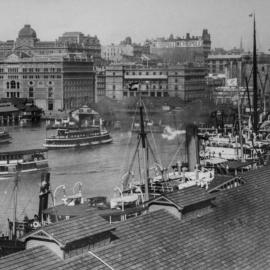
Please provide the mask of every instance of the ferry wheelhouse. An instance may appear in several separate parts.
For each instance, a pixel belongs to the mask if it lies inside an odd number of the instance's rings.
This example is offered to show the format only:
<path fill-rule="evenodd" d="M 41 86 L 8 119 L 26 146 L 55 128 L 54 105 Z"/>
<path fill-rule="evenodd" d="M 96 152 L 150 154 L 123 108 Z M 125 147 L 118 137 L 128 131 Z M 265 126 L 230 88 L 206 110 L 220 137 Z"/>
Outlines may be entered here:
<path fill-rule="evenodd" d="M 112 142 L 112 139 L 110 135 L 107 130 L 98 126 L 92 126 L 87 128 L 73 129 L 66 128 L 66 129 L 57 129 L 57 135 L 47 138 L 44 146 L 48 149 L 74 148 L 91 146 L 100 144 L 104 144 Z"/>
<path fill-rule="evenodd" d="M 26 173 L 35 172 L 43 170 L 48 169 L 48 164 L 47 149 L 31 149 L 29 150 L 3 152 L 0 153 L 0 179 L 2 178 L 13 177 L 15 172 Z"/>

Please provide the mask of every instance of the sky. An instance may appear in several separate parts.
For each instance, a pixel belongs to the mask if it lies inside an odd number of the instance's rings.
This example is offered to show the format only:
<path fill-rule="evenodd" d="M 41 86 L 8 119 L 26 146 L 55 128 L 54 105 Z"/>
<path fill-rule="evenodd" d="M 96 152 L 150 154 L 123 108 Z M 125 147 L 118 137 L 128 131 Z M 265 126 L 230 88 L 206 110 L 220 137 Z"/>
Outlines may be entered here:
<path fill-rule="evenodd" d="M 262 51 L 268 51 L 270 47 L 269 15 L 270 11 L 270 0 L 145 0 L 0 0 L 0 41 L 16 40 L 19 31 L 25 24 L 29 24 L 37 33 L 38 38 L 42 41 L 50 41 L 55 40 L 65 32 L 70 31 L 79 31 L 85 34 L 97 35 L 103 45 L 118 43 L 129 35 L 135 43 L 143 43 L 147 38 L 151 39 L 162 36 L 167 37 L 171 34 L 178 36 L 183 36 L 188 32 L 192 35 L 200 35 L 205 27 L 211 33 L 212 48 L 221 47 L 228 49 L 239 46 L 242 38 L 245 50 L 252 50 L 252 19 L 248 16 L 252 11 L 256 13 L 258 49 Z"/>

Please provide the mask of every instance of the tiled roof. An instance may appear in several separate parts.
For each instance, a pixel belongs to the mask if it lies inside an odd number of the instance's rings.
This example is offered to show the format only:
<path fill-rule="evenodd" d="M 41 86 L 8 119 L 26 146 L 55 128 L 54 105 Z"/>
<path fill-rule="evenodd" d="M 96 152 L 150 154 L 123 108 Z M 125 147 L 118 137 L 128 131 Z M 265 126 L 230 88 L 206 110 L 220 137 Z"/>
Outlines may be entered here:
<path fill-rule="evenodd" d="M 51 270 L 53 269 L 62 263 L 62 260 L 50 250 L 48 248 L 41 246 L 36 247 L 32 248 L 19 252 L 15 253 L 5 257 L 0 258 L 0 269 L 3 270 L 37 270 L 42 269 Z"/>
<path fill-rule="evenodd" d="M 215 197 L 213 194 L 209 194 L 206 190 L 197 186 L 194 186 L 182 189 L 175 192 L 165 194 L 149 203 L 150 204 L 155 201 L 159 200 L 159 198 L 165 197 L 171 201 L 181 209 L 182 209 L 187 206 L 193 205 L 194 204 L 212 199 Z"/>
<path fill-rule="evenodd" d="M 40 231 L 43 231 L 49 234 L 53 238 L 63 245 L 65 245 L 74 241 L 95 235 L 104 232 L 109 231 L 115 228 L 111 225 L 101 217 L 94 213 L 90 212 L 86 213 L 82 216 L 75 217 L 68 220 L 60 221 L 56 223 L 43 227 L 27 235 L 22 238 L 23 241 L 35 234 L 36 234 Z"/>
<path fill-rule="evenodd" d="M 163 269 L 217 269 L 221 270 L 234 269 L 269 269 L 270 260 L 270 166 L 251 171 L 241 176 L 247 181 L 245 185 L 219 193 L 216 198 L 214 211 L 195 219 L 181 221 L 165 210 L 159 210 L 114 225 L 117 229 L 113 232 L 118 238 L 103 248 L 91 250 L 94 255 L 86 254 L 65 260 L 62 265 L 55 264 L 55 269 L 59 270 L 70 269 L 113 269 L 117 270 L 132 269 L 148 270 Z M 40 258 L 38 262 L 39 268 L 3 268 L 0 259 L 0 269 L 45 269 L 52 270 L 48 267 L 42 267 L 40 263 L 44 258 Z M 13 260 L 15 264 L 25 256 L 19 256 L 15 252 Z M 68 232 L 72 235 L 72 229 Z"/>
<path fill-rule="evenodd" d="M 119 224 L 116 229 L 115 233 L 119 238 L 115 244 L 94 252 L 114 269 L 239 269 L 269 269 L 270 261 L 270 180 L 270 167 L 266 167 L 260 170 L 252 171 L 245 174 L 246 185 L 224 192 L 219 193 L 215 211 L 199 218 L 186 221 L 179 221 L 164 210 L 159 210 Z"/>
<path fill-rule="evenodd" d="M 215 175 L 214 179 L 210 182 L 208 188 L 208 192 L 213 189 L 231 179 L 235 177 L 231 175 Z"/>

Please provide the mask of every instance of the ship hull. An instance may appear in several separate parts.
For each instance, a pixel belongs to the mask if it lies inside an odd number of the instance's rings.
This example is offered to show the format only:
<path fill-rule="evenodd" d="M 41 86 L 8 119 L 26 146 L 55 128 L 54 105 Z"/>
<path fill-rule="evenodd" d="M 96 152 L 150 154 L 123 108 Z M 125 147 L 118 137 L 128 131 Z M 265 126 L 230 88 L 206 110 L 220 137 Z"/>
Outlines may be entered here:
<path fill-rule="evenodd" d="M 58 149 L 75 148 L 80 148 L 89 147 L 97 145 L 107 144 L 112 142 L 112 138 L 109 136 L 100 136 L 102 137 L 87 138 L 89 139 L 85 138 L 82 140 L 75 139 L 77 140 L 72 139 L 60 140 L 62 139 L 57 140 L 47 139 L 45 144 L 42 145 L 48 149 L 54 150 Z"/>

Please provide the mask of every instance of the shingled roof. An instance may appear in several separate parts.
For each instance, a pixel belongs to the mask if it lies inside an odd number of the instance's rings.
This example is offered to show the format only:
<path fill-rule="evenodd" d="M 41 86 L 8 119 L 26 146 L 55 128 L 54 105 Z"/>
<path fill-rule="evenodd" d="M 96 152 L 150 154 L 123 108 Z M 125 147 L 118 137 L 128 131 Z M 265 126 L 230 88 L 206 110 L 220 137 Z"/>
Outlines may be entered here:
<path fill-rule="evenodd" d="M 39 247 L 32 248 L 19 252 L 10 255 L 2 258 L 0 258 L 0 269 L 7 270 L 30 270 L 28 269 L 35 270 L 44 269 L 48 270 L 55 269 L 59 265 L 61 265 L 62 261 L 56 254 L 49 249 L 43 246 L 37 246 Z"/>
<path fill-rule="evenodd" d="M 269 166 L 255 171 L 251 171 L 245 174 L 247 184 L 230 190 L 219 193 L 215 211 L 196 219 L 181 221 L 172 216 L 164 210 L 159 210 L 132 220 L 118 224 L 115 233 L 119 238 L 114 245 L 108 246 L 94 253 L 101 258 L 114 269 L 237 269 L 269 269 L 270 261 L 270 170 Z"/>
<path fill-rule="evenodd" d="M 42 233 L 49 236 L 56 241 L 61 245 L 64 246 L 72 242 L 104 232 L 113 230 L 115 228 L 97 214 L 91 212 L 89 213 L 86 212 L 83 216 L 79 216 L 68 220 L 60 221 L 56 223 L 46 226 L 42 227 L 39 229 L 25 236 L 20 240 L 24 241 L 29 238 L 38 237 L 39 234 Z"/>
<path fill-rule="evenodd" d="M 210 194 L 204 189 L 197 186 L 193 186 L 191 187 L 186 188 L 170 193 L 164 194 L 157 198 L 156 198 L 149 202 L 149 205 L 154 203 L 157 202 L 161 202 L 165 200 L 169 201 L 174 204 L 177 208 L 181 210 L 188 206 L 193 205 L 197 203 L 207 201 L 212 199 L 216 197 L 214 196 L 216 195 Z"/>
<path fill-rule="evenodd" d="M 245 179 L 246 184 L 235 188 L 217 193 L 215 210 L 198 218 L 181 221 L 165 210 L 158 210 L 115 225 L 116 229 L 113 233 L 117 236 L 116 240 L 104 247 L 92 250 L 87 254 L 64 260 L 63 264 L 54 268 L 58 270 L 69 269 L 93 269 L 113 269 L 117 270 L 132 269 L 145 269 L 149 270 L 162 269 L 249 269 L 269 269 L 270 259 L 270 165 L 257 170 L 250 171 L 240 176 Z M 13 254 L 14 264 L 23 257 Z M 19 268 L 1 268 L 4 257 L 0 262 L 0 269 L 21 269 Z M 45 269 L 39 264 L 39 268 L 29 268 L 31 269 Z"/>

